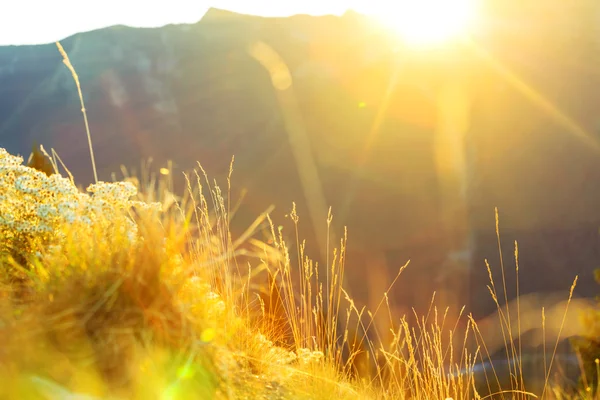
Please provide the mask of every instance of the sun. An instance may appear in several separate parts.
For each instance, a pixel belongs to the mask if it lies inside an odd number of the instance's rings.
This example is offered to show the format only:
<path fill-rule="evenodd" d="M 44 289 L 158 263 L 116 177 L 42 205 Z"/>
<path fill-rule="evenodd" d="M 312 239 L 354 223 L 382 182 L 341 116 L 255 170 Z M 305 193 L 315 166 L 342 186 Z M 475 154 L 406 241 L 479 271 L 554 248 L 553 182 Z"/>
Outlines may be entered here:
<path fill-rule="evenodd" d="M 410 45 L 423 46 L 436 46 L 453 40 L 467 33 L 473 24 L 477 9 L 475 0 L 397 0 L 389 3 L 371 4 L 367 12 L 387 28 L 392 30 Z"/>

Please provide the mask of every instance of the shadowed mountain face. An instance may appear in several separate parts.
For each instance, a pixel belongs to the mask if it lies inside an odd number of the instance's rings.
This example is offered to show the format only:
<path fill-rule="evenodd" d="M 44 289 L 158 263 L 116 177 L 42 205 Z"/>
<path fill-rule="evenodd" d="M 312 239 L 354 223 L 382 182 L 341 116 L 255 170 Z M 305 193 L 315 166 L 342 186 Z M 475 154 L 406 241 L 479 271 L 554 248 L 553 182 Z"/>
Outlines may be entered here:
<path fill-rule="evenodd" d="M 308 238 L 312 255 L 319 256 L 308 204 L 319 194 L 307 193 L 306 185 L 324 194 L 324 207 L 333 206 L 332 231 L 339 235 L 349 226 L 347 276 L 350 289 L 360 301 L 367 301 L 374 287 L 382 293 L 393 274 L 410 258 L 411 265 L 399 282 L 393 303 L 425 307 L 433 290 L 453 284 L 446 258 L 456 231 L 441 227 L 443 199 L 439 167 L 435 163 L 434 144 L 438 123 L 437 94 L 449 80 L 460 79 L 470 101 L 469 127 L 466 133 L 468 197 L 465 201 L 474 241 L 472 281 L 475 314 L 490 312 L 483 259 L 497 260 L 493 210 L 499 206 L 506 261 L 511 261 L 513 240 L 521 240 L 521 291 L 568 289 L 575 273 L 581 273 L 581 294 L 594 294 L 591 271 L 600 265 L 598 240 L 600 163 L 597 128 L 598 80 L 590 60 L 597 50 L 585 28 L 578 25 L 578 36 L 553 19 L 523 39 L 522 30 L 535 16 L 510 10 L 496 11 L 510 24 L 495 24 L 478 39 L 476 47 L 415 54 L 357 14 L 318 17 L 264 18 L 245 16 L 214 9 L 196 24 L 137 29 L 119 26 L 73 36 L 61 42 L 78 73 L 82 85 L 100 180 L 110 180 L 122 163 L 132 169 L 151 156 L 157 169 L 174 159 L 177 174 L 195 167 L 198 160 L 212 177 L 225 184 L 231 158 L 235 154 L 232 194 L 234 202 L 243 188 L 249 192 L 234 222 L 234 231 L 243 229 L 272 203 L 277 207 L 272 218 L 293 233 L 291 222 L 285 218 L 295 200 L 300 216 L 300 236 Z M 92 181 L 88 146 L 75 85 L 54 44 L 0 48 L 0 146 L 27 157 L 34 141 L 55 149 L 80 184 Z M 176 183 L 183 190 L 183 178 Z"/>

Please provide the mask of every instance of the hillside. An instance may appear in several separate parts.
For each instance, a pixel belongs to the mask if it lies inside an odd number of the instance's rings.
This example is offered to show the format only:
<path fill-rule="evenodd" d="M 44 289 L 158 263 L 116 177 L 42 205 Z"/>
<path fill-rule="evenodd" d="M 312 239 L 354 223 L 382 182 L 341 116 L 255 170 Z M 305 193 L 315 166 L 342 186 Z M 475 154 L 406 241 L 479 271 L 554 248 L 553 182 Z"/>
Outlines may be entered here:
<path fill-rule="evenodd" d="M 558 17 L 522 36 L 520 28 L 535 21 L 535 14 L 499 6 L 504 23 L 493 24 L 476 39 L 479 47 L 492 55 L 493 64 L 471 49 L 457 49 L 457 54 L 414 53 L 356 13 L 321 17 L 259 18 L 213 9 L 198 23 L 143 30 L 120 26 L 75 35 L 61 41 L 79 74 L 88 112 L 100 178 L 111 181 L 111 173 L 119 173 L 121 164 L 139 169 L 140 161 L 152 157 L 155 169 L 174 159 L 178 188 L 184 187 L 180 172 L 192 169 L 199 160 L 212 176 L 222 181 L 228 172 L 231 156 L 235 155 L 234 203 L 245 188 L 248 192 L 231 229 L 243 228 L 271 204 L 276 204 L 275 218 L 283 221 L 295 200 L 301 217 L 301 237 L 312 238 L 314 232 L 289 135 L 290 126 L 299 126 L 306 133 L 327 206 L 333 206 L 333 231 L 340 235 L 346 225 L 350 230 L 348 269 L 355 275 L 348 278 L 361 283 L 366 279 L 362 270 L 377 267 L 390 274 L 411 258 L 413 267 L 399 285 L 397 302 L 426 304 L 432 291 L 449 282 L 422 280 L 431 274 L 439 275 L 455 232 L 440 230 L 440 178 L 432 155 L 437 121 L 436 94 L 448 78 L 461 76 L 472 100 L 470 127 L 466 138 L 469 154 L 469 218 L 474 239 L 472 283 L 473 297 L 485 289 L 486 273 L 481 260 L 496 256 L 492 207 L 499 206 L 503 219 L 503 233 L 509 250 L 514 239 L 530 244 L 521 256 L 524 273 L 537 277 L 541 271 L 552 271 L 544 281 L 524 278 L 523 292 L 560 289 L 576 273 L 582 274 L 582 294 L 594 294 L 591 271 L 600 261 L 598 233 L 600 189 L 589 183 L 600 180 L 600 157 L 592 144 L 598 140 L 596 109 L 600 94 L 590 59 L 598 53 L 587 24 L 567 29 Z M 54 44 L 0 48 L 0 145 L 10 152 L 27 156 L 34 141 L 55 149 L 80 183 L 87 184 L 93 179 L 76 90 Z M 291 92 L 294 103 L 284 103 L 268 72 L 250 51 L 259 43 L 265 43 L 281 57 L 292 78 Z M 507 69 L 552 104 L 551 108 L 533 100 L 502 72 Z M 405 282 L 424 281 L 415 294 Z M 569 116 L 575 123 L 565 123 L 552 107 Z M 290 125 L 288 110 L 299 110 L 298 118 Z M 365 284 L 354 289 L 366 301 Z M 494 305 L 477 302 L 482 314 Z M 581 140 L 582 131 L 592 140 Z"/>

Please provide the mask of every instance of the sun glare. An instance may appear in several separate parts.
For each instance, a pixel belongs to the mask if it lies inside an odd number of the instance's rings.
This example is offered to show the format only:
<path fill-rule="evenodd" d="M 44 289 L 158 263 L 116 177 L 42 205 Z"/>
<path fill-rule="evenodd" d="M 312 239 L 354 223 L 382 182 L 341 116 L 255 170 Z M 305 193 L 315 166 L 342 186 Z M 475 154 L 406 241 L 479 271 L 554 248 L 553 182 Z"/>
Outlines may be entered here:
<path fill-rule="evenodd" d="M 475 0 L 397 0 L 386 5 L 372 6 L 369 13 L 385 26 L 393 31 L 409 44 L 419 46 L 435 46 L 453 40 L 467 32 L 473 22 L 476 10 Z"/>

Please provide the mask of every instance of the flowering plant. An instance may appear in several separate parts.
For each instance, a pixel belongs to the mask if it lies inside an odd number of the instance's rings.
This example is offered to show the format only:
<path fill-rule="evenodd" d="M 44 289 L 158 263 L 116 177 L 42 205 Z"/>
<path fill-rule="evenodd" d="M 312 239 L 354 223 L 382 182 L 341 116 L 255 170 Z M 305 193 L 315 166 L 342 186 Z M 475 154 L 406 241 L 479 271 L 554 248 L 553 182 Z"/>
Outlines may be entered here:
<path fill-rule="evenodd" d="M 127 236 L 133 241 L 137 236 L 137 227 L 129 212 L 133 207 L 138 210 L 153 211 L 160 211 L 160 203 L 146 203 L 130 200 L 138 191 L 130 182 L 101 182 L 89 186 L 86 193 L 80 192 L 72 181 L 58 174 L 47 175 L 33 168 L 23 165 L 23 158 L 9 154 L 5 149 L 0 148 L 0 240 L 0 255 L 11 255 L 17 262 L 25 263 L 29 256 L 39 254 L 41 250 L 51 245 L 55 248 L 61 248 L 61 242 L 65 237 L 63 229 L 76 227 L 83 234 L 90 229 L 102 229 L 106 234 L 110 234 L 112 229 L 127 229 Z"/>

